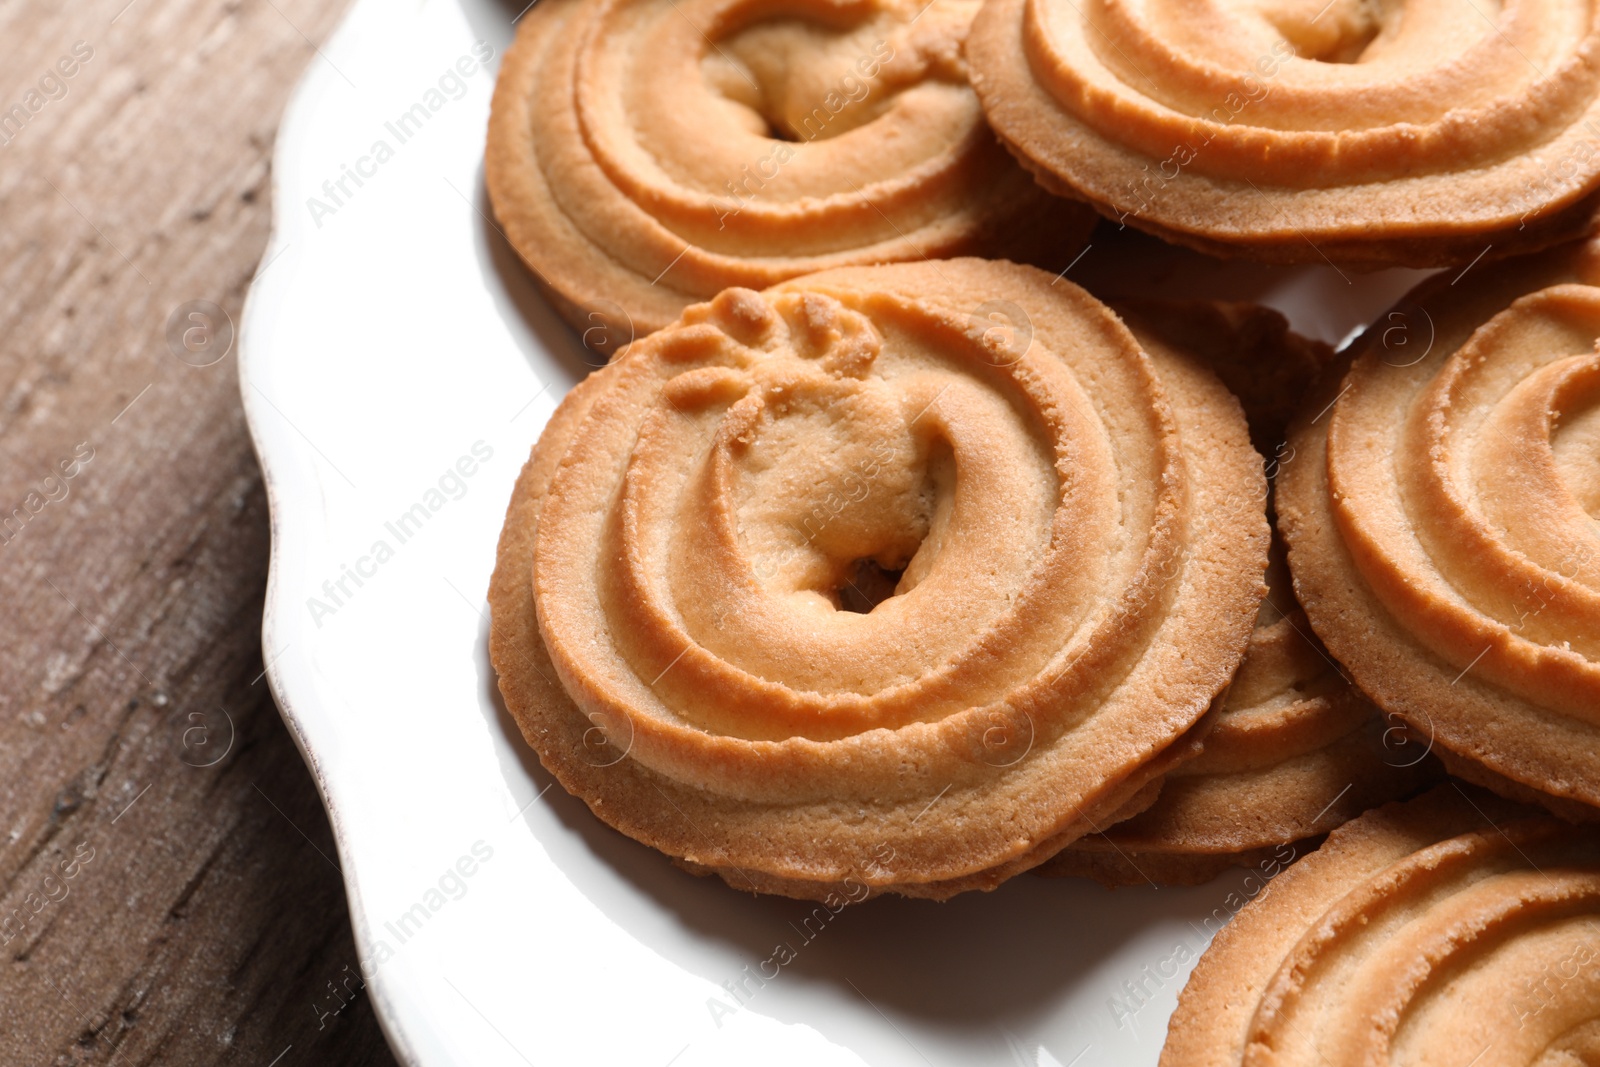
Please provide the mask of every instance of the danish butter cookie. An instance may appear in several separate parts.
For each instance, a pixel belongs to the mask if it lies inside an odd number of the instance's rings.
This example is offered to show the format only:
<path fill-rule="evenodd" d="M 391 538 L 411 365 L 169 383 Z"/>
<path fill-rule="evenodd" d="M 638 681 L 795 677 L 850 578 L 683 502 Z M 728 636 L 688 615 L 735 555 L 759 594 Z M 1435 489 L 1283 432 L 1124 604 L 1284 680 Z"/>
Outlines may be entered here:
<path fill-rule="evenodd" d="M 1413 1065 L 1574 1065 L 1595 1062 L 1600 1040 L 1600 835 L 1451 783 L 1409 802 L 1381 807 L 1333 831 L 1320 849 L 1275 878 L 1222 929 L 1200 959 L 1179 999 L 1160 1061 L 1162 1067 Z"/>
<path fill-rule="evenodd" d="M 1289 439 L 1298 457 L 1278 478 L 1278 514 L 1299 599 L 1327 647 L 1375 703 L 1405 718 L 1453 770 L 1521 799 L 1547 794 L 1558 808 L 1600 807 L 1600 354 L 1600 256 L 1593 245 L 1581 245 L 1425 283 L 1353 346 L 1351 366 L 1310 403 Z"/>
<path fill-rule="evenodd" d="M 1145 351 L 1111 311 L 1071 284 L 1026 266 L 969 259 L 827 271 L 759 292 L 731 289 L 631 347 L 567 396 L 534 449 L 509 506 L 491 591 L 493 658 L 507 706 L 548 769 L 609 825 L 735 887 L 815 899 L 886 892 L 938 898 L 994 886 L 1154 799 L 1150 782 L 1193 753 L 1192 733 L 1241 660 L 1259 602 L 1268 541 L 1264 479 L 1236 401 L 1206 368 L 1169 351 Z"/>
<path fill-rule="evenodd" d="M 1279 262 L 1436 266 L 1530 250 L 1591 232 L 1600 183 L 1600 10 L 1586 0 L 1533 0 L 1484 6 L 1459 0 L 987 0 L 966 42 L 972 80 L 995 132 L 1049 189 L 1085 199 L 1108 216 L 1201 251 Z"/>
<path fill-rule="evenodd" d="M 828 267 L 978 253 L 1065 267 L 1092 225 L 1093 213 L 1048 195 L 997 145 L 968 82 L 960 48 L 977 0 L 754 0 L 541 0 L 524 16 L 495 88 L 486 155 L 486 179 L 493 209 L 505 233 L 568 319 L 583 330 L 603 325 L 608 335 L 642 335 L 675 320 L 685 307 L 733 286 L 760 288 Z"/>

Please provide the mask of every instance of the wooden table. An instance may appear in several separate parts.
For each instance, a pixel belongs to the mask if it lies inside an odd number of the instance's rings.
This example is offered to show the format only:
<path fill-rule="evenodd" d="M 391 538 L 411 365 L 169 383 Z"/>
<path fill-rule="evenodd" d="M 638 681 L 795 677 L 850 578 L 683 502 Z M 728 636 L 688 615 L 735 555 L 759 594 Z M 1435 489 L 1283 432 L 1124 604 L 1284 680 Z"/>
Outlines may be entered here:
<path fill-rule="evenodd" d="M 313 0 L 0 0 L 0 584 L 6 627 L 0 656 L 0 1064 L 357 1064 L 393 1062 L 363 994 L 330 830 L 309 778 L 266 690 L 258 641 L 269 541 L 263 482 L 241 416 L 236 369 L 221 322 L 180 319 L 170 346 L 168 318 L 192 300 L 217 304 L 235 321 L 269 233 L 271 148 L 286 96 L 343 9 Z"/>

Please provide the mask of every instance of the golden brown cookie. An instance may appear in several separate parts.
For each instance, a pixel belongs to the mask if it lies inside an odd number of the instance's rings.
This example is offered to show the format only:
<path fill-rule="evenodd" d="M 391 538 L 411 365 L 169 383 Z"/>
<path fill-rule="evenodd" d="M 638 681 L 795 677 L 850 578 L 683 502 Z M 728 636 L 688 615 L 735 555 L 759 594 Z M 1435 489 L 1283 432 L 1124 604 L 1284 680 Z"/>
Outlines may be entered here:
<path fill-rule="evenodd" d="M 1457 0 L 1264 0 L 987 0 L 966 42 L 972 80 L 995 132 L 1049 189 L 1084 198 L 1107 216 L 1205 252 L 1283 262 L 1436 266 L 1537 248 L 1592 231 L 1600 175 L 1600 12 L 1581 0 L 1534 0 L 1487 6 Z"/>
<path fill-rule="evenodd" d="M 1198 884 L 1234 865 L 1253 866 L 1267 859 L 1305 854 L 1310 841 L 1373 806 L 1415 793 L 1434 773 L 1420 745 L 1410 745 L 1349 682 L 1317 640 L 1294 598 L 1281 542 L 1274 538 L 1267 576 L 1268 594 L 1261 606 L 1245 657 L 1229 689 L 1218 698 L 1216 723 L 1204 737 L 1202 756 L 1177 767 L 1163 779 L 1158 801 L 1130 819 L 1079 839 L 1040 868 L 1041 874 L 1090 876 L 1108 885 Z M 1138 301 L 1113 304 L 1145 347 L 1172 346 L 1202 358 L 1241 398 L 1269 478 L 1295 455 L 1283 446 L 1287 420 L 1333 355 L 1329 347 L 1294 335 L 1279 313 L 1250 305 Z"/>
<path fill-rule="evenodd" d="M 1409 802 L 1379 808 L 1334 831 L 1322 847 L 1268 884 L 1215 938 L 1189 978 L 1170 1024 L 1160 1067 L 1344 1067 L 1355 1064 L 1579 1067 L 1600 1054 L 1600 836 L 1452 782 Z"/>
<path fill-rule="evenodd" d="M 1113 313 L 1073 285 L 1029 267 L 970 259 L 823 272 L 761 293 L 732 289 L 635 345 L 568 395 L 535 448 L 509 507 L 491 591 L 493 659 L 507 705 L 546 767 L 606 823 L 736 887 L 822 900 L 891 892 L 940 898 L 998 883 L 1047 859 L 1075 837 L 1152 801 L 1148 783 L 1195 750 L 1184 740 L 1239 663 L 1259 601 L 1267 541 L 1263 478 L 1236 401 L 1204 367 L 1172 355 L 1144 352 Z"/>
<path fill-rule="evenodd" d="M 675 320 L 685 307 L 735 285 L 761 289 L 794 276 L 832 267 L 969 254 L 998 256 L 1062 269 L 1082 245 L 1094 215 L 1042 192 L 994 140 L 967 80 L 960 47 L 977 0 L 776 3 L 769 0 L 542 0 L 527 13 L 502 65 L 494 97 L 486 156 L 486 179 L 496 218 L 571 323 L 640 336 Z"/>
<path fill-rule="evenodd" d="M 1333 376 L 1290 435 L 1297 457 L 1278 478 L 1278 513 L 1299 598 L 1319 636 L 1370 698 L 1429 738 L 1449 766 L 1489 786 L 1506 781 L 1559 801 L 1600 807 L 1600 457 L 1600 248 L 1581 245 L 1425 283 L 1355 344 L 1348 373 Z"/>

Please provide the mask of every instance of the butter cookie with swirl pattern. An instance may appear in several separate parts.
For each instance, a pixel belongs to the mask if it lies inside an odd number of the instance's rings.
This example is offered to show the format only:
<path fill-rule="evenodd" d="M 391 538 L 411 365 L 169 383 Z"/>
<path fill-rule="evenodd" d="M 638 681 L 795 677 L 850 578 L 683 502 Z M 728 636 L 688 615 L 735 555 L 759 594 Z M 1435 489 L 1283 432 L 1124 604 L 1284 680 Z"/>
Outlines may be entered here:
<path fill-rule="evenodd" d="M 1095 216 L 1080 204 L 1049 196 L 996 143 L 968 80 L 960 45 L 978 5 L 974 0 L 542 0 L 523 16 L 516 41 L 504 57 L 493 100 L 486 154 L 486 181 L 495 216 L 560 312 L 577 327 L 621 343 L 670 323 L 687 307 L 731 287 L 765 288 L 792 277 L 832 267 L 966 255 L 1001 257 L 1061 270 L 1081 247 Z"/>
<path fill-rule="evenodd" d="M 1444 0 L 987 0 L 966 42 L 972 80 L 995 132 L 1048 189 L 1086 200 L 1109 217 L 1212 254 L 1280 262 L 1335 263 L 1360 267 L 1449 265 L 1536 249 L 1591 232 L 1600 188 L 1600 9 L 1590 0 L 1523 0 L 1489 4 Z"/>
<path fill-rule="evenodd" d="M 1415 1067 L 1447 1064 L 1573 1066 L 1597 1062 L 1600 1035 L 1600 834 L 1451 782 L 1409 802 L 1378 808 L 1332 832 L 1321 848 L 1274 878 L 1216 935 L 1179 997 L 1159 1064 L 1163 1067 L 1347 1067 L 1375 1064 Z"/>
<path fill-rule="evenodd" d="M 1237 401 L 1203 365 L 1171 352 L 1146 352 L 1112 311 L 1073 285 L 1031 267 L 970 259 L 826 271 L 761 292 L 733 288 L 630 347 L 565 398 L 532 452 L 508 511 L 491 590 L 491 653 L 507 706 L 546 767 L 602 820 L 698 872 L 719 874 L 736 888 L 825 900 L 889 892 L 935 898 L 993 886 L 1046 860 L 1076 838 L 1151 803 L 1154 779 L 1195 753 L 1195 728 L 1239 665 L 1259 603 L 1268 542 L 1264 478 Z"/>
<path fill-rule="evenodd" d="M 1277 509 L 1298 596 L 1316 632 L 1365 693 L 1387 711 L 1401 715 L 1454 772 L 1520 800 L 1536 800 L 1569 817 L 1600 815 L 1600 345 L 1600 245 L 1583 244 L 1424 283 L 1353 345 L 1350 361 L 1311 402 L 1289 438 L 1299 458 L 1279 475 Z"/>

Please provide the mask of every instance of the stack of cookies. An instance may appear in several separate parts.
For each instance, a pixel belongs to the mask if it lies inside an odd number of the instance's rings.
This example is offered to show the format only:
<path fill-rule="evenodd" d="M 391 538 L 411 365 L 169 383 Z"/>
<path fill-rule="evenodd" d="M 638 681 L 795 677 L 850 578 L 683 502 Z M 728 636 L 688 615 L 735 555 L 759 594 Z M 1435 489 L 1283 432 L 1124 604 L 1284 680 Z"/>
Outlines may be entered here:
<path fill-rule="evenodd" d="M 1581 950 L 1600 908 L 1600 846 L 1583 824 L 1600 821 L 1600 250 L 1600 10 L 1574 0 L 1520 0 L 1486 9 L 1463 0 L 542 0 L 525 16 L 496 88 L 485 172 L 497 219 L 554 304 L 580 331 L 633 340 L 568 395 L 536 444 L 509 507 L 492 588 L 492 654 L 507 706 L 548 770 L 609 825 L 739 889 L 826 901 L 890 893 L 942 899 L 1029 871 L 1122 885 L 1200 883 L 1231 865 L 1310 854 L 1248 906 L 1203 960 L 1180 1005 L 1163 1063 L 1410 1062 L 1501 1042 L 1517 1062 L 1595 1062 L 1600 981 L 1580 967 L 1531 1028 L 1489 1001 L 1497 985 Z M 1336 354 L 1250 304 L 1180 302 L 1159 291 L 1108 304 L 1066 279 L 1098 215 L 1217 256 L 1354 268 L 1447 267 Z"/>

